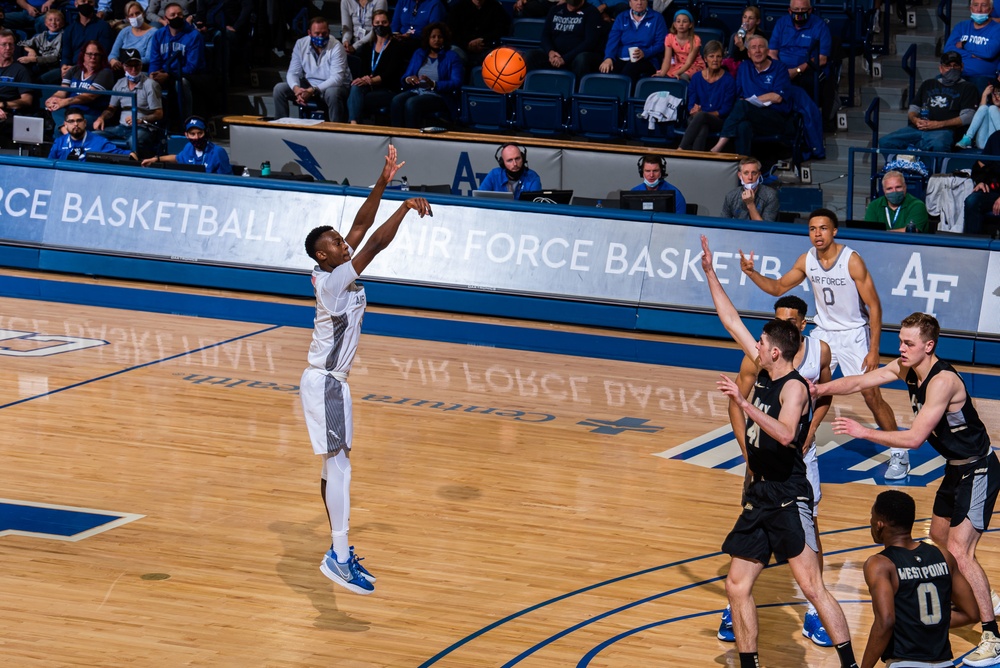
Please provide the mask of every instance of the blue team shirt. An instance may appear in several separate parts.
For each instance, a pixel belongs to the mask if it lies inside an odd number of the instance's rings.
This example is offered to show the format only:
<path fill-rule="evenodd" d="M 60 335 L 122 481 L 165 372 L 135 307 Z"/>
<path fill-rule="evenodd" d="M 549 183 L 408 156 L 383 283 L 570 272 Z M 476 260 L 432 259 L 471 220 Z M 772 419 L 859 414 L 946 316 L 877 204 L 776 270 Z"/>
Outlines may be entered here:
<path fill-rule="evenodd" d="M 624 11 L 616 17 L 612 25 L 605 50 L 605 57 L 614 60 L 629 59 L 629 47 L 639 47 L 643 52 L 645 58 L 650 59 L 654 66 L 659 67 L 660 57 L 664 52 L 664 42 L 667 32 L 667 27 L 662 15 L 648 9 L 643 19 L 636 25 L 631 16 L 631 11 Z"/>
<path fill-rule="evenodd" d="M 666 191 L 673 191 L 675 194 L 675 213 L 680 214 L 686 214 L 686 201 L 681 191 L 671 184 L 666 181 L 661 179 L 659 185 L 651 190 Z M 630 190 L 634 191 L 643 191 L 648 189 L 644 183 L 641 183 Z"/>
<path fill-rule="evenodd" d="M 110 153 L 127 155 L 131 152 L 126 149 L 121 149 L 102 136 L 87 132 L 82 140 L 78 141 L 74 140 L 69 134 L 59 135 L 53 143 L 48 159 L 66 160 L 73 154 L 81 161 L 85 161 L 87 152 Z"/>
<path fill-rule="evenodd" d="M 507 185 L 509 179 L 505 169 L 500 166 L 491 170 L 484 179 L 480 185 L 480 190 L 485 190 L 495 192 L 509 192 Z M 513 193 L 516 200 L 522 191 L 528 192 L 542 190 L 540 179 L 539 175 L 534 171 L 526 168 L 520 180 L 516 182 Z"/>
<path fill-rule="evenodd" d="M 777 20 L 769 41 L 769 49 L 777 51 L 779 60 L 790 70 L 808 61 L 810 49 L 815 42 L 819 41 L 819 55 L 829 58 L 831 54 L 832 44 L 831 34 L 827 25 L 820 17 L 813 13 L 803 27 L 797 30 L 791 16 L 787 14 Z"/>
<path fill-rule="evenodd" d="M 721 78 L 712 83 L 708 83 L 703 76 L 703 70 L 692 75 L 688 89 L 688 106 L 689 110 L 696 104 L 700 105 L 701 111 L 710 112 L 718 112 L 721 118 L 727 116 L 732 109 L 736 99 L 736 80 L 725 71 Z"/>
<path fill-rule="evenodd" d="M 955 51 L 963 56 L 963 74 L 964 78 L 977 77 L 991 77 L 997 72 L 998 60 L 1000 60 L 1000 24 L 990 20 L 982 27 L 976 30 L 974 21 L 970 19 L 959 23 L 953 28 L 944 47 L 942 52 Z M 963 42 L 963 48 L 957 48 L 958 42 Z"/>
<path fill-rule="evenodd" d="M 754 96 L 761 96 L 768 93 L 776 93 L 782 97 L 782 102 L 772 104 L 769 108 L 779 112 L 786 113 L 790 110 L 788 95 L 792 84 L 787 72 L 785 65 L 776 59 L 772 59 L 770 64 L 763 72 L 758 72 L 752 61 L 748 60 L 742 62 L 737 72 L 737 97 L 742 99 Z"/>
<path fill-rule="evenodd" d="M 226 151 L 212 142 L 208 142 L 202 156 L 198 156 L 194 148 L 189 142 L 176 154 L 176 162 L 183 164 L 200 164 L 204 165 L 207 173 L 214 173 L 228 175 L 232 175 L 232 168 Z"/>

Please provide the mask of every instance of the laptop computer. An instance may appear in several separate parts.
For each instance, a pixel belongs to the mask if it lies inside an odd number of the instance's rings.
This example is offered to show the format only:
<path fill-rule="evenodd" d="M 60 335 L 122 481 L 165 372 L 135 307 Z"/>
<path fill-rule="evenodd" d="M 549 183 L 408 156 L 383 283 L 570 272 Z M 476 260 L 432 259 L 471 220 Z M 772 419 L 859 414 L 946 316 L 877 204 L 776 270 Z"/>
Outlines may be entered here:
<path fill-rule="evenodd" d="M 495 199 L 502 200 L 513 200 L 514 198 L 513 193 L 506 191 L 501 191 L 473 190 L 471 195 L 475 198 Z"/>
<path fill-rule="evenodd" d="M 39 145 L 43 143 L 44 139 L 44 119 L 39 117 L 15 115 L 12 124 L 12 138 L 14 143 L 18 143 Z"/>
<path fill-rule="evenodd" d="M 573 190 L 541 190 L 537 191 L 521 191 L 519 201 L 525 202 L 544 203 L 570 205 L 573 194 Z"/>

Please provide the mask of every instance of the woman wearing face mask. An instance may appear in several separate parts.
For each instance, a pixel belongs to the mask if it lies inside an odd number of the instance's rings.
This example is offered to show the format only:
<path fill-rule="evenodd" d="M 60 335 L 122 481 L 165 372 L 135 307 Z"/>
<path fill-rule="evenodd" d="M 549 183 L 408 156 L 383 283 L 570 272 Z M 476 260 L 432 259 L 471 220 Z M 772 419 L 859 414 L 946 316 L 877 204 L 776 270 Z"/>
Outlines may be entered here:
<path fill-rule="evenodd" d="M 691 150 L 706 151 L 709 147 L 709 138 L 711 133 L 720 131 L 725 118 L 732 109 L 736 98 L 736 81 L 722 66 L 722 46 L 720 42 L 712 40 L 704 48 L 706 68 L 692 76 L 688 90 L 689 119 L 687 128 L 679 146 L 683 150 Z"/>
<path fill-rule="evenodd" d="M 990 0 L 972 0 L 969 5 L 971 18 L 955 25 L 941 52 L 956 51 L 962 56 L 964 77 L 973 83 L 981 93 L 995 76 L 1000 58 L 1000 25 L 989 18 L 994 5 Z"/>
<path fill-rule="evenodd" d="M 192 116 L 186 120 L 184 127 L 188 143 L 175 155 L 166 155 L 142 160 L 142 166 L 149 166 L 157 162 L 177 163 L 195 165 L 204 165 L 206 172 L 227 175 L 233 175 L 232 169 L 227 152 L 222 148 L 208 140 L 206 121 L 198 116 Z"/>
<path fill-rule="evenodd" d="M 125 15 L 129 25 L 121 30 L 118 34 L 109 55 L 109 64 L 119 78 L 124 72 L 124 68 L 120 58 L 123 49 L 137 49 L 143 56 L 143 64 L 147 66 L 149 61 L 148 52 L 149 41 L 153 33 L 154 27 L 146 21 L 142 6 L 134 0 L 127 3 L 125 7 Z"/>
<path fill-rule="evenodd" d="M 390 104 L 393 97 L 399 90 L 399 85 L 406 63 L 401 45 L 393 42 L 389 13 L 383 9 L 376 9 L 372 15 L 374 41 L 361 46 L 355 54 L 360 62 L 360 68 L 351 83 L 351 87 L 347 103 L 349 123 L 356 124 L 363 118 Z"/>
<path fill-rule="evenodd" d="M 728 193 L 724 200 L 721 217 L 738 220 L 775 221 L 780 207 L 777 191 L 763 184 L 760 161 L 752 157 L 744 157 L 738 164 L 738 176 L 740 185 Z"/>
<path fill-rule="evenodd" d="M 443 113 L 450 115 L 457 106 L 456 96 L 460 89 L 464 75 L 461 61 L 457 54 L 449 48 L 450 32 L 446 24 L 438 22 L 427 25 L 422 34 L 422 47 L 414 52 L 402 81 L 404 90 L 393 98 L 390 111 L 392 125 L 398 127 L 419 128 L 436 124 L 436 114 Z"/>
<path fill-rule="evenodd" d="M 926 232 L 928 224 L 928 214 L 924 202 L 908 194 L 904 175 L 898 171 L 887 171 L 882 178 L 882 183 L 884 195 L 873 200 L 866 209 L 865 221 L 883 224 L 886 230 L 894 232 L 904 232 L 911 228 L 918 232 Z"/>

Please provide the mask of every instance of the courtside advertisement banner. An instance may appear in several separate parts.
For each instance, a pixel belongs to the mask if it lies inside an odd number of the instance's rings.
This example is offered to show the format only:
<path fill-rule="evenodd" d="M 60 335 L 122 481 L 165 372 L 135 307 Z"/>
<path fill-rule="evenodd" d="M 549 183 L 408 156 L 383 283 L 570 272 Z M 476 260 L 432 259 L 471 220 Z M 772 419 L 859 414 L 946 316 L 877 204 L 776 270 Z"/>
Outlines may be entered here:
<path fill-rule="evenodd" d="M 435 204 L 433 218 L 409 214 L 392 245 L 377 257 L 365 276 L 395 282 L 642 306 L 711 310 L 712 304 L 700 263 L 700 234 L 706 234 L 713 250 L 716 270 L 738 310 L 770 314 L 774 299 L 759 289 L 739 270 L 739 251 L 753 252 L 758 272 L 773 277 L 781 276 L 810 245 L 804 226 L 789 227 L 800 234 L 781 234 L 584 217 L 538 205 L 533 212 L 477 207 L 471 198 L 468 206 Z M 231 186 L 6 165 L 0 172 L 0 239 L 20 243 L 256 268 L 309 271 L 313 265 L 301 245 L 308 230 L 327 223 L 345 234 L 363 201 L 362 197 L 276 190 L 235 183 Z M 954 331 L 1000 333 L 996 291 L 1000 275 L 999 254 L 977 249 L 842 240 L 865 258 L 883 305 L 883 323 L 894 324 L 913 311 L 932 313 Z M 401 202 L 386 200 L 381 203 L 376 225 L 398 208 Z M 793 291 L 811 304 L 816 296 L 805 282 Z"/>

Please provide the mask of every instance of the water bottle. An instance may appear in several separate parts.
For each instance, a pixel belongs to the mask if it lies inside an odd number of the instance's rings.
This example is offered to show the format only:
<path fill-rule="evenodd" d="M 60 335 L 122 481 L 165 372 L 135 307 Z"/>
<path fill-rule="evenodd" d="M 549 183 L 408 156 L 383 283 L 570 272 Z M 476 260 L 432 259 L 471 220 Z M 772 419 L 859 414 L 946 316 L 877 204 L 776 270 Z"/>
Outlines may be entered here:
<path fill-rule="evenodd" d="M 245 166 L 243 169 L 242 176 L 245 177 L 250 177 L 251 175 L 249 168 Z"/>
<path fill-rule="evenodd" d="M 603 205 L 602 200 L 598 200 L 596 204 L 596 208 L 603 208 Z"/>
<path fill-rule="evenodd" d="M 924 103 L 921 108 L 920 113 L 920 118 L 923 120 L 929 120 L 930 111 L 927 103 Z"/>
<path fill-rule="evenodd" d="M 271 166 L 269 161 L 265 161 L 261 163 L 261 176 L 265 177 L 271 175 Z"/>
<path fill-rule="evenodd" d="M 745 38 L 747 33 L 747 29 L 745 24 L 742 24 L 738 31 L 737 32 L 737 36 L 742 40 L 746 39 Z"/>
<path fill-rule="evenodd" d="M 407 179 L 404 175 L 400 180 L 401 180 L 401 191 L 406 192 L 410 191 L 410 187 Z"/>

